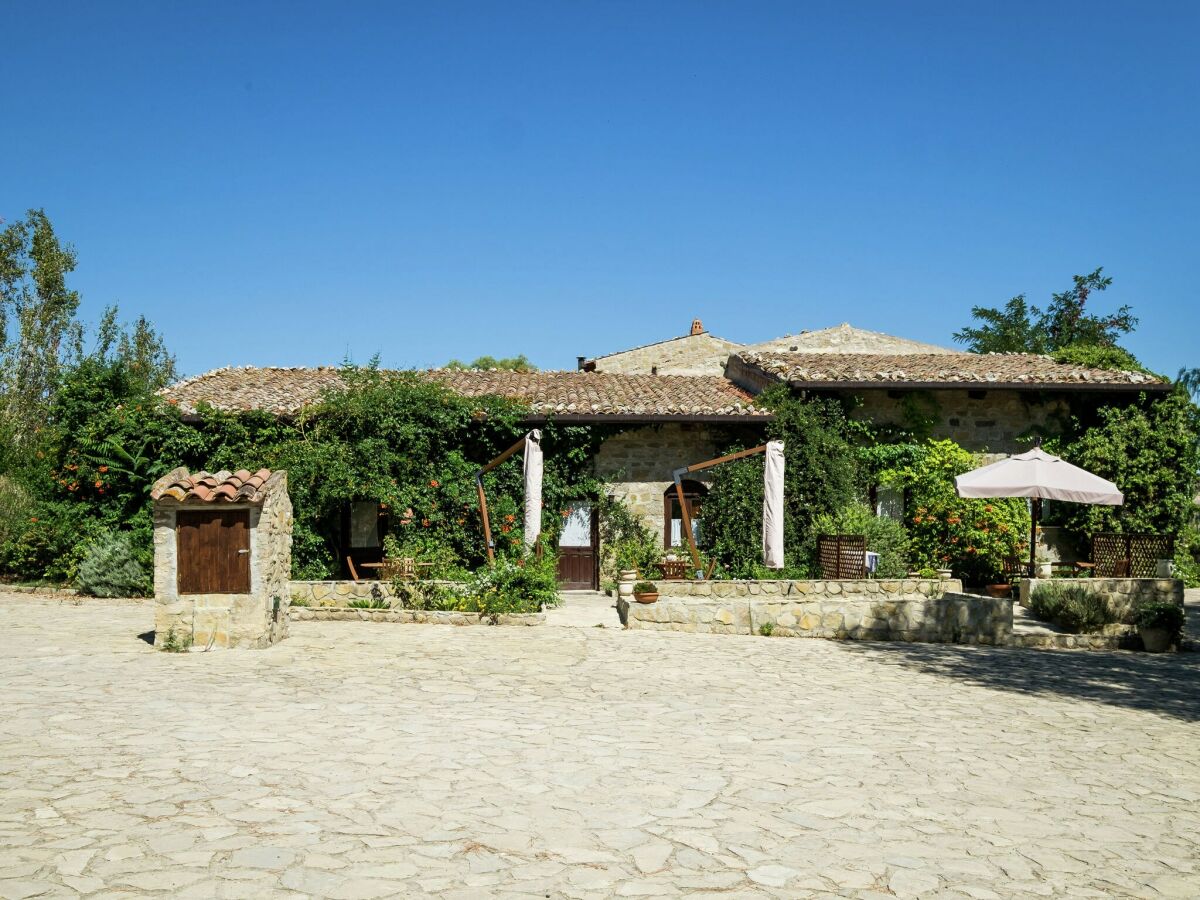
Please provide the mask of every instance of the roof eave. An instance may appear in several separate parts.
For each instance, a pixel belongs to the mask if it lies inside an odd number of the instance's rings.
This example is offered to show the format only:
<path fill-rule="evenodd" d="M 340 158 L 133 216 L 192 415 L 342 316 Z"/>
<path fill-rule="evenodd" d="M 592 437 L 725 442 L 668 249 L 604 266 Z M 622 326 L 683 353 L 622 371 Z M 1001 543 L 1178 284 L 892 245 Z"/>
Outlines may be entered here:
<path fill-rule="evenodd" d="M 900 381 L 822 381 L 788 380 L 788 386 L 800 390 L 856 390 L 879 389 L 944 390 L 985 390 L 1113 392 L 1169 391 L 1173 388 L 1173 384 L 1157 382 L 1140 384 L 1124 383 L 989 382 L 985 381 L 935 382 Z"/>

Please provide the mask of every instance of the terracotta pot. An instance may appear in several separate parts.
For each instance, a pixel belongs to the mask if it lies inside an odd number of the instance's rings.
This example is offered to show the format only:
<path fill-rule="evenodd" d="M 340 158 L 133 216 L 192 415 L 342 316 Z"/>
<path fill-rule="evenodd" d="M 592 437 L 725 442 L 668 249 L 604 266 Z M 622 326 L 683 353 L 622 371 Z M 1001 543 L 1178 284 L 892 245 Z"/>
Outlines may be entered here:
<path fill-rule="evenodd" d="M 1170 630 L 1163 628 L 1139 628 L 1139 634 L 1145 651 L 1153 653 L 1165 652 L 1171 647 L 1172 637 Z"/>
<path fill-rule="evenodd" d="M 649 593 L 635 593 L 634 596 L 637 602 L 644 604 L 648 604 L 656 602 L 659 596 L 658 592 L 651 592 Z"/>
<path fill-rule="evenodd" d="M 989 596 L 999 598 L 1009 597 L 1013 586 L 1008 584 L 993 584 L 986 587 Z"/>

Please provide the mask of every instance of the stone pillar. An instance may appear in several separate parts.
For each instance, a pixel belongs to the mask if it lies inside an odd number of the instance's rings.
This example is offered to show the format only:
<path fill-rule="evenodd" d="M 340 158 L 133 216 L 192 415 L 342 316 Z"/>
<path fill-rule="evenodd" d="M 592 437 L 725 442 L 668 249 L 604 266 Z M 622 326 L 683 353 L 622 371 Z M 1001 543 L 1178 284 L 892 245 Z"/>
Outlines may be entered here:
<path fill-rule="evenodd" d="M 169 649 L 259 648 L 287 637 L 292 531 L 292 512 L 285 471 L 198 473 L 194 476 L 180 468 L 156 482 L 151 494 L 154 503 L 155 593 L 155 645 Z M 249 589 L 243 592 L 222 591 L 196 592 L 181 584 L 180 571 L 190 572 L 194 563 L 180 560 L 178 530 L 180 515 L 194 511 L 245 512 L 248 521 Z M 220 553 L 239 553 L 221 545 Z"/>

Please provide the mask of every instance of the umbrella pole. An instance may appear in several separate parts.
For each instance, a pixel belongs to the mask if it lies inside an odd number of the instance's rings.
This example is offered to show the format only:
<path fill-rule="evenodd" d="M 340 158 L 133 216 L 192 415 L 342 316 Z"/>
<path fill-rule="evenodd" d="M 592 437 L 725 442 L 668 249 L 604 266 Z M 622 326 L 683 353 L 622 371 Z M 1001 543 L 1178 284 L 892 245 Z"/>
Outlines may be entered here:
<path fill-rule="evenodd" d="M 1035 565 L 1037 536 L 1037 528 L 1041 510 L 1041 498 L 1035 497 L 1031 499 L 1031 517 L 1030 550 L 1029 577 L 1032 578 L 1036 577 L 1036 569 Z"/>

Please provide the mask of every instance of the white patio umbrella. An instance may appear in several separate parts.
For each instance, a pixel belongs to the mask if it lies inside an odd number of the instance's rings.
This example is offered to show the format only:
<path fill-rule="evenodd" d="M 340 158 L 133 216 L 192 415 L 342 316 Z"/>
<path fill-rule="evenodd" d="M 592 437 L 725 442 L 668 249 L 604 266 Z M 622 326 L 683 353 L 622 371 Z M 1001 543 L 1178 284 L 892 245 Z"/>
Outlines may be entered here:
<path fill-rule="evenodd" d="M 979 498 L 1021 497 L 1031 498 L 1030 575 L 1034 573 L 1036 546 L 1036 531 L 1043 498 L 1099 505 L 1123 505 L 1123 494 L 1113 483 L 1035 447 L 1029 451 L 971 471 L 955 478 L 956 490 L 960 497 Z"/>

